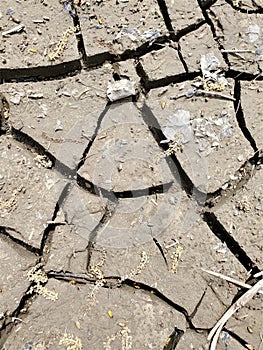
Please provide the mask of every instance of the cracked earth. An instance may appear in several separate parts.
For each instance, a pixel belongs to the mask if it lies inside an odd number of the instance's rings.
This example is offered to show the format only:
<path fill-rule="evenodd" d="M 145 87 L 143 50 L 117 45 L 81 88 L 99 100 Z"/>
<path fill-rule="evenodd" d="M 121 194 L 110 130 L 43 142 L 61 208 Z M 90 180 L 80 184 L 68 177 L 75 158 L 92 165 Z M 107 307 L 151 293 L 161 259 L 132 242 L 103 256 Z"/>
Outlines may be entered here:
<path fill-rule="evenodd" d="M 263 23 L 263 5 L 261 0 L 177 0 L 115 0 L 67 1 L 1 0 L 0 5 L 0 249 L 1 265 L 0 294 L 0 348 L 4 350 L 73 350 L 214 349 L 208 334 L 229 307 L 262 279 L 262 171 Z M 216 346 L 219 350 L 263 349 L 262 289 L 223 324 Z"/>

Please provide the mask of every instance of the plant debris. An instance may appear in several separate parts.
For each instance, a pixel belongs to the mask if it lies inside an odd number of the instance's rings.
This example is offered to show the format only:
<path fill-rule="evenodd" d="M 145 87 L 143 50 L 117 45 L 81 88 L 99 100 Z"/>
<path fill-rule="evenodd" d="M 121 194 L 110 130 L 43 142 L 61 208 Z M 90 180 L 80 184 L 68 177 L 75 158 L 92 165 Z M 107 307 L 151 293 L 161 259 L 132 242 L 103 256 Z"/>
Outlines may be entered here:
<path fill-rule="evenodd" d="M 45 285 L 48 281 L 48 278 L 46 274 L 42 268 L 44 266 L 40 263 L 39 263 L 28 271 L 27 276 L 27 277 L 30 282 L 34 282 L 34 283 L 30 288 L 26 294 L 30 294 L 34 292 L 38 294 L 43 296 L 44 298 L 48 300 L 55 301 L 58 299 L 58 293 L 50 290 L 45 287 Z"/>
<path fill-rule="evenodd" d="M 221 71 L 221 65 L 217 57 L 209 53 L 207 53 L 201 57 L 200 66 L 201 64 L 202 79 L 199 80 L 199 82 L 195 83 L 195 86 L 198 87 L 201 85 L 204 90 L 209 91 L 219 91 L 217 92 L 223 91 L 228 84 L 227 80 L 224 76 L 224 72 Z"/>
<path fill-rule="evenodd" d="M 73 334 L 64 333 L 63 337 L 60 339 L 59 344 L 60 346 L 65 345 L 67 350 L 83 350 L 82 343 L 81 339 Z"/>

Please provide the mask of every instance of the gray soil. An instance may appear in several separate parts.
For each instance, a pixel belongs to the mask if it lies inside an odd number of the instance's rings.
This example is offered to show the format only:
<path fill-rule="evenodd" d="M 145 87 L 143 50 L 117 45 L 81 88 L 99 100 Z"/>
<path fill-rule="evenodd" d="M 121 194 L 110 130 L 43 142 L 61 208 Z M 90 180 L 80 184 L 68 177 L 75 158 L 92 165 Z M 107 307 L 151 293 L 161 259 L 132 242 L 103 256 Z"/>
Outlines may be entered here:
<path fill-rule="evenodd" d="M 187 1 L 141 0 L 60 1 L 2 0 L 0 6 L 0 255 L 1 262 L 0 285 L 0 350 L 142 350 L 146 349 L 165 350 L 214 349 L 208 334 L 232 304 L 249 290 L 226 279 L 224 275 L 251 286 L 262 283 L 262 235 L 263 187 L 262 183 L 263 85 L 263 6 L 261 0 L 191 0 Z M 262 289 L 227 320 L 216 341 L 217 350 L 263 349 Z M 220 277 L 210 274 L 207 270 L 219 273 Z"/>

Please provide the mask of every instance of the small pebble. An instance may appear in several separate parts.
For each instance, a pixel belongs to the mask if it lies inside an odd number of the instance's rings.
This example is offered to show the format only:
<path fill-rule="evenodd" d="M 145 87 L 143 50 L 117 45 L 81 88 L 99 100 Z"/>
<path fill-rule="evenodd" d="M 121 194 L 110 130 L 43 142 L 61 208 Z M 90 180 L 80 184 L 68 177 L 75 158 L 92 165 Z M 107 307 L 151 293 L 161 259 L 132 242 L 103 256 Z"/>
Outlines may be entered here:
<path fill-rule="evenodd" d="M 55 126 L 55 131 L 58 131 L 63 130 L 63 125 L 61 121 L 59 120 L 57 120 L 56 127 Z"/>
<path fill-rule="evenodd" d="M 19 105 L 21 100 L 21 96 L 17 94 L 14 96 L 10 97 L 10 102 L 16 105 Z"/>
<path fill-rule="evenodd" d="M 16 12 L 11 8 L 9 8 L 8 10 L 7 8 L 6 14 L 11 16 L 12 15 Z"/>
<path fill-rule="evenodd" d="M 28 98 L 35 99 L 41 99 L 45 96 L 41 93 L 36 93 L 28 95 Z"/>

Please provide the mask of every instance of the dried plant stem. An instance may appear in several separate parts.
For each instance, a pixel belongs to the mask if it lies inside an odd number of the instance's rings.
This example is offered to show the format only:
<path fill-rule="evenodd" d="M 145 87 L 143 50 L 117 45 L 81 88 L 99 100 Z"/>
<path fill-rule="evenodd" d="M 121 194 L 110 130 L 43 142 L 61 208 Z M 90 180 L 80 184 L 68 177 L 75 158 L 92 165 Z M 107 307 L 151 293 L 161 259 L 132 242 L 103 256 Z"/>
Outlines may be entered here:
<path fill-rule="evenodd" d="M 256 273 L 253 277 L 257 278 L 263 275 L 263 271 L 259 271 L 261 272 Z"/>
<path fill-rule="evenodd" d="M 221 278 L 227 281 L 237 285 L 248 289 L 252 288 L 252 286 L 251 285 L 237 280 L 227 276 L 220 273 L 215 272 L 210 270 L 202 269 L 201 270 L 203 271 L 214 276 Z M 263 294 L 263 290 L 261 291 L 260 289 L 259 293 L 262 294 Z"/>
<path fill-rule="evenodd" d="M 263 279 L 258 282 L 245 293 L 230 307 L 228 309 L 219 320 L 210 332 L 208 336 L 208 340 L 212 341 L 210 345 L 210 350 L 215 350 L 220 333 L 223 328 L 225 324 L 231 317 L 234 313 L 250 301 L 263 287 Z"/>
<path fill-rule="evenodd" d="M 233 101 L 235 101 L 235 98 L 232 97 L 224 94 L 219 93 L 219 92 L 203 90 L 200 89 L 196 91 L 195 95 L 204 95 L 208 97 L 211 96 L 212 98 L 212 96 L 221 98 Z"/>
<path fill-rule="evenodd" d="M 221 50 L 221 52 L 228 53 L 255 53 L 255 51 L 247 49 L 242 49 L 238 50 L 237 48 L 237 50 L 233 49 L 234 50 Z"/>
<path fill-rule="evenodd" d="M 175 100 L 184 97 L 189 98 L 195 96 L 203 96 L 212 97 L 216 97 L 232 101 L 235 101 L 235 98 L 231 96 L 223 94 L 219 92 L 207 90 L 198 89 L 198 90 L 193 91 L 191 95 L 187 97 L 187 93 L 184 93 L 177 96 L 171 97 L 170 98 L 171 100 Z"/>

